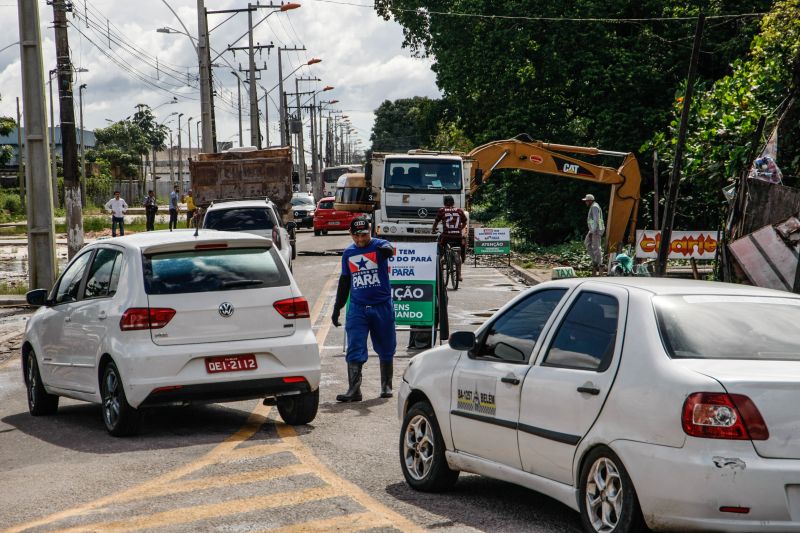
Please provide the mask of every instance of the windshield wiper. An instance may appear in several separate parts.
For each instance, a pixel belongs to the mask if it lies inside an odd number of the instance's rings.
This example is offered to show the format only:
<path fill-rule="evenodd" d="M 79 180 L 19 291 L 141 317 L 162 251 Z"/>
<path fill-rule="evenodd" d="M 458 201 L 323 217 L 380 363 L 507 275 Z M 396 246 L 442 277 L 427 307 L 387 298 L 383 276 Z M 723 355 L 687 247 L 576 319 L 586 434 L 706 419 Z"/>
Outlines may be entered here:
<path fill-rule="evenodd" d="M 404 184 L 390 184 L 392 185 L 387 185 L 387 189 L 391 189 L 402 188 L 410 190 L 411 190 L 415 189 L 412 186 Z"/>
<path fill-rule="evenodd" d="M 224 281 L 221 285 L 226 288 L 237 287 L 255 286 L 264 284 L 264 281 L 260 280 L 252 279 L 246 279 L 242 280 Z"/>

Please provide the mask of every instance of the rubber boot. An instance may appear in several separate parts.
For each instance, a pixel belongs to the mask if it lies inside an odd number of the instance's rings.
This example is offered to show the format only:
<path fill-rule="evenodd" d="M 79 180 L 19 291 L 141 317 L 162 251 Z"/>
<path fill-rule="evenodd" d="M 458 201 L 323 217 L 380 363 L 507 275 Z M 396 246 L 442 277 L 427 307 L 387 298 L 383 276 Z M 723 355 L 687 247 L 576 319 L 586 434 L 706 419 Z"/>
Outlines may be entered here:
<path fill-rule="evenodd" d="M 340 402 L 355 402 L 363 400 L 360 388 L 362 380 L 362 362 L 348 362 L 348 374 L 349 388 L 346 393 L 337 395 L 336 400 Z"/>
<path fill-rule="evenodd" d="M 381 386 L 380 398 L 391 398 L 393 395 L 392 390 L 393 362 L 380 362 Z"/>

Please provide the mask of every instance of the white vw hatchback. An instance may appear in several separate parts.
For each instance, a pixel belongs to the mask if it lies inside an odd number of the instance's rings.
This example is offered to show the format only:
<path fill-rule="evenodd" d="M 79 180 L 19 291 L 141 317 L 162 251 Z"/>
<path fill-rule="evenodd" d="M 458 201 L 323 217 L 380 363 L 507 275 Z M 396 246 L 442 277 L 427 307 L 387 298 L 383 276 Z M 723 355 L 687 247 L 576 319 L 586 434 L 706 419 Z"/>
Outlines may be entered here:
<path fill-rule="evenodd" d="M 311 328 L 308 304 L 270 240 L 245 233 L 185 230 L 170 232 L 151 232 L 94 242 L 72 260 L 51 291 L 40 289 L 27 293 L 29 303 L 41 306 L 27 324 L 22 350 L 22 362 L 30 412 L 34 415 L 55 414 L 60 396 L 102 404 L 103 419 L 109 432 L 116 436 L 136 433 L 142 408 L 161 405 L 260 398 L 276 403 L 283 420 L 292 425 L 311 422 L 318 410 L 320 370 L 319 349 Z"/>
<path fill-rule="evenodd" d="M 449 344 L 423 353 L 412 359 L 401 382 L 398 407 L 401 420 L 400 463 L 409 486 L 421 491 L 443 490 L 455 483 L 460 471 L 472 472 L 522 485 L 553 497 L 580 512 L 585 531 L 609 533 L 638 532 L 648 528 L 684 531 L 800 531 L 800 326 L 800 298 L 788 293 L 728 284 L 641 278 L 609 278 L 544 282 L 512 300 L 475 332 L 452 333 Z"/>

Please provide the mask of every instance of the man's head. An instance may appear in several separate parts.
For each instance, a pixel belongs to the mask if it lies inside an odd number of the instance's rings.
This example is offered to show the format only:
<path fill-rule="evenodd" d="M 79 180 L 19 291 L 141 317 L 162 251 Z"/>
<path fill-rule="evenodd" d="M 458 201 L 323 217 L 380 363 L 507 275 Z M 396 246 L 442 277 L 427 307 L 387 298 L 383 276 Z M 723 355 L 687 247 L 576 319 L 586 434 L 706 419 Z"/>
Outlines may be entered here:
<path fill-rule="evenodd" d="M 444 206 L 449 207 L 453 207 L 454 205 L 454 200 L 453 196 L 447 195 L 446 194 L 443 199 Z"/>
<path fill-rule="evenodd" d="M 174 186 L 174 191 L 177 192 L 179 191 L 179 186 L 177 185 Z"/>
<path fill-rule="evenodd" d="M 356 217 L 351 221 L 350 228 L 350 233 L 353 240 L 357 247 L 364 247 L 368 245 L 371 239 L 369 221 L 363 217 Z"/>
<path fill-rule="evenodd" d="M 192 191 L 190 188 L 187 192 L 188 197 L 189 196 L 192 196 Z"/>
<path fill-rule="evenodd" d="M 582 200 L 587 206 L 591 206 L 595 201 L 595 197 L 591 194 L 586 194 L 584 198 Z"/>
<path fill-rule="evenodd" d="M 152 190 L 148 190 L 148 196 L 154 196 L 154 191 Z"/>
<path fill-rule="evenodd" d="M 120 192 L 118 191 L 114 191 L 114 195 L 115 199 L 119 199 L 120 197 Z"/>

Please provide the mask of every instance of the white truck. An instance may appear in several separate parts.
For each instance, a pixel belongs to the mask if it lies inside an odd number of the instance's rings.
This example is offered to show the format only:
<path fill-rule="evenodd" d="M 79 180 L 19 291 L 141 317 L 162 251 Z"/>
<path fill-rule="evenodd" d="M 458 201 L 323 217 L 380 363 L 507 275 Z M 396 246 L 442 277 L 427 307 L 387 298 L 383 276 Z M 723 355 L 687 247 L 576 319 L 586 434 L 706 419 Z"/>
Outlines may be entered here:
<path fill-rule="evenodd" d="M 449 195 L 455 199 L 455 206 L 466 210 L 469 191 L 472 160 L 458 153 L 413 150 L 403 154 L 374 153 L 364 175 L 348 174 L 341 176 L 337 184 L 336 209 L 365 211 L 372 211 L 374 232 L 378 236 L 392 240 L 431 240 L 435 238 L 430 229 L 438 211 L 443 205 L 443 197 Z"/>

